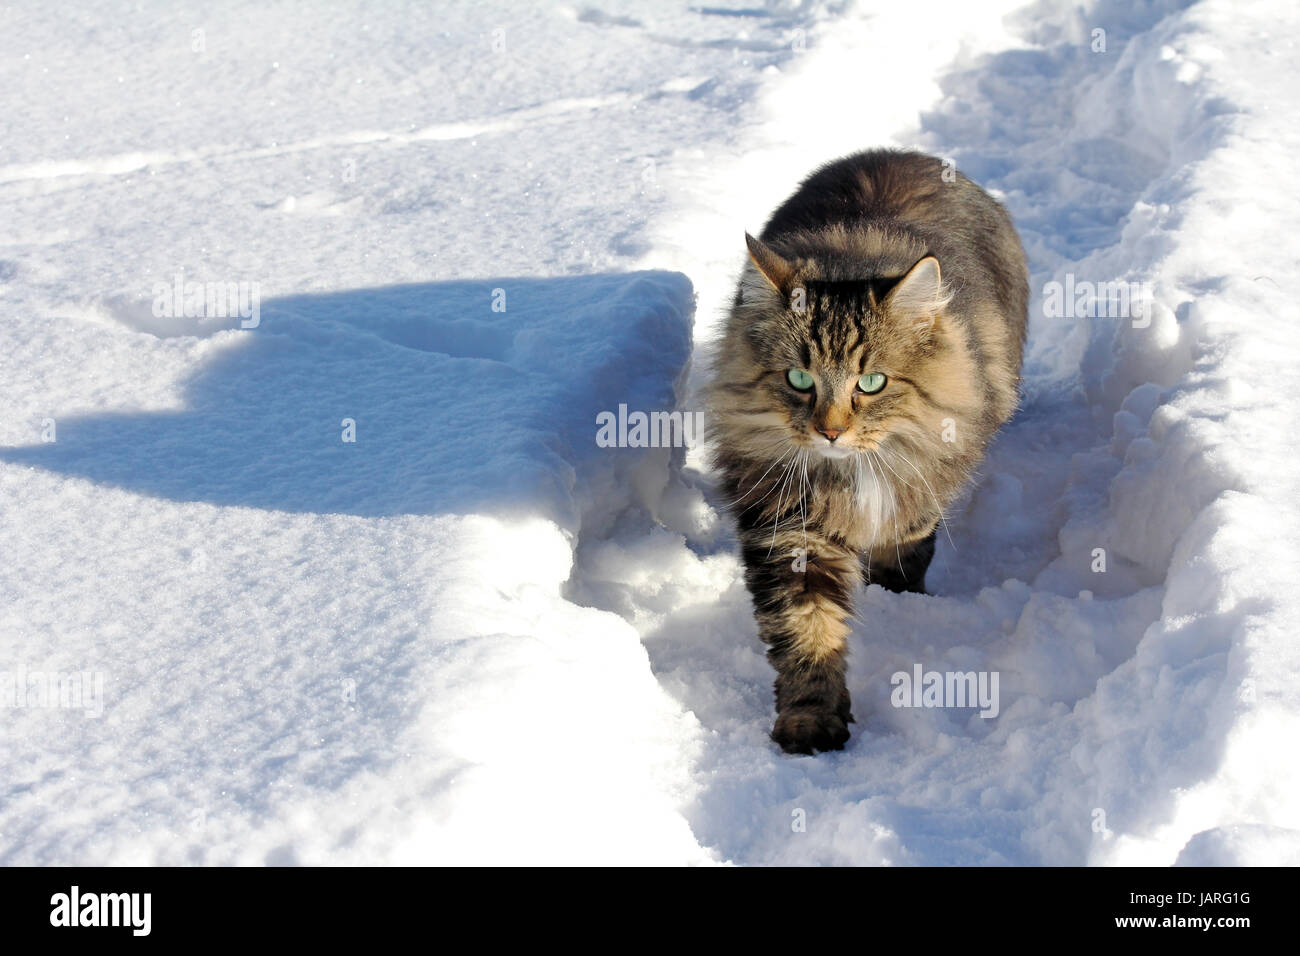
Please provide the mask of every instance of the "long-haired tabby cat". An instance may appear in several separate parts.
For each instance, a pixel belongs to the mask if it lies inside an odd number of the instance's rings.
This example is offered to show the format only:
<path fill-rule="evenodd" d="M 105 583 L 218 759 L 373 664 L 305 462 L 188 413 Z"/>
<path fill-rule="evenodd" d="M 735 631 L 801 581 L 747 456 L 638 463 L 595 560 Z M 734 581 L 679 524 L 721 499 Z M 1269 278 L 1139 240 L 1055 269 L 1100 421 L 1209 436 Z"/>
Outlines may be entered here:
<path fill-rule="evenodd" d="M 876 150 L 850 156 L 819 169 L 774 213 L 758 240 L 746 234 L 749 254 L 707 389 L 712 457 L 735 518 L 759 630 L 777 674 L 774 740 L 787 752 L 806 753 L 843 748 L 853 719 L 845 679 L 846 640 L 854 585 L 858 579 L 897 591 L 922 591 L 940 519 L 968 481 L 991 438 L 1016 408 L 1028 295 L 1026 258 L 1008 213 L 978 186 L 938 159 L 912 152 Z"/>

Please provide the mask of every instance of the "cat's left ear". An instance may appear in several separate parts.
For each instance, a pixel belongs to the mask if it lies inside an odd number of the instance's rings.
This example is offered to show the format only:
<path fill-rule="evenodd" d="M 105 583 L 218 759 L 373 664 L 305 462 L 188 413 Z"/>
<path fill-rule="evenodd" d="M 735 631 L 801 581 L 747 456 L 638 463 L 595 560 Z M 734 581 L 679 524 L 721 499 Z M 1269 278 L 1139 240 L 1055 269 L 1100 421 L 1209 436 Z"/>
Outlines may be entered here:
<path fill-rule="evenodd" d="M 914 322 L 920 332 L 933 329 L 936 319 L 951 299 L 944 287 L 938 261 L 934 256 L 927 256 L 915 264 L 887 295 L 882 304 L 886 311 L 900 320 Z"/>

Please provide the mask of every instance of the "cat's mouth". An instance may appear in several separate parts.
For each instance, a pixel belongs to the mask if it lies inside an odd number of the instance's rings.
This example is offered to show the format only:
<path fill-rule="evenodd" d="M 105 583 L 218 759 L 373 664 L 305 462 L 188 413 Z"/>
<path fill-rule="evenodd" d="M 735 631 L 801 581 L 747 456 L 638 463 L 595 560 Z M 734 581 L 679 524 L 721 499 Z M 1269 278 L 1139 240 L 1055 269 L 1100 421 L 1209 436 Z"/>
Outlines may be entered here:
<path fill-rule="evenodd" d="M 814 443 L 814 449 L 824 457 L 830 459 L 841 459 L 850 458 L 860 454 L 861 449 L 837 441 L 833 443 L 823 440 Z"/>
<path fill-rule="evenodd" d="M 843 460 L 880 449 L 883 436 L 873 435 L 862 438 L 852 444 L 847 443 L 842 435 L 836 441 L 831 442 L 820 436 L 812 441 L 812 449 L 826 459 L 837 460 Z"/>

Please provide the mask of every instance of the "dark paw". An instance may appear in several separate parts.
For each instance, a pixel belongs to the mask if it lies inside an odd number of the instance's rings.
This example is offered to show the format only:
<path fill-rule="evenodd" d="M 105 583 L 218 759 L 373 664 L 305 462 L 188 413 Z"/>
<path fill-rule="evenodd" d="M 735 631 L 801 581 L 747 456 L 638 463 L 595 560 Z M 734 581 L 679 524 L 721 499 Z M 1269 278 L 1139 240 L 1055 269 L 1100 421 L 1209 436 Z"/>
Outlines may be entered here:
<path fill-rule="evenodd" d="M 793 708 L 778 714 L 771 737 L 786 753 L 811 754 L 821 751 L 842 750 L 850 735 L 844 716 L 852 720 L 852 716 L 823 709 Z"/>

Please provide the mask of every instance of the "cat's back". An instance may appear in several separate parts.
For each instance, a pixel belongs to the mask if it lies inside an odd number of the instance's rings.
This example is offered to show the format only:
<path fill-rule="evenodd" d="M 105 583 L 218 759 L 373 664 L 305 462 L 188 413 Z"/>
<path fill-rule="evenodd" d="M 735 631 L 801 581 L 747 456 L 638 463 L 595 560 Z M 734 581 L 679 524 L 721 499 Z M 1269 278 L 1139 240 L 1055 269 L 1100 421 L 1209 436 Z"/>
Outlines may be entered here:
<path fill-rule="evenodd" d="M 901 220 L 932 221 L 943 215 L 940 186 L 958 185 L 961 192 L 970 181 L 949 173 L 950 183 L 944 183 L 944 164 L 937 158 L 911 151 L 879 149 L 860 152 L 826 164 L 809 175 L 790 198 L 772 215 L 761 237 L 766 240 L 800 230 L 816 231 L 832 224 L 858 225 L 865 221 Z"/>
<path fill-rule="evenodd" d="M 994 198 L 948 163 L 919 152 L 881 149 L 861 152 L 827 164 L 810 175 L 770 218 L 760 238 L 795 252 L 804 247 L 845 278 L 903 274 L 923 255 L 934 255 L 962 304 L 973 312 L 992 302 L 1014 338 L 1023 344 L 1027 319 L 1028 277 L 1024 252 L 1009 214 Z"/>

